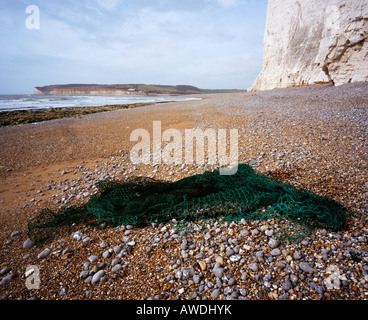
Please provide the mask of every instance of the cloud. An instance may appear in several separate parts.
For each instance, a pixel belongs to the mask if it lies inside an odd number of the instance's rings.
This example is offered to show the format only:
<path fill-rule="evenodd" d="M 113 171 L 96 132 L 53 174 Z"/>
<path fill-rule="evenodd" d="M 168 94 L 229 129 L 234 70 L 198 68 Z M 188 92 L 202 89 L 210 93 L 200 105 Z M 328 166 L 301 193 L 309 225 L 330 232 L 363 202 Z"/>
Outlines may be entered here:
<path fill-rule="evenodd" d="M 224 7 L 228 7 L 233 6 L 237 4 L 237 0 L 218 0 L 218 4 Z"/>
<path fill-rule="evenodd" d="M 22 83 L 24 91 L 31 91 L 35 85 L 78 82 L 114 83 L 135 82 L 144 83 L 191 84 L 207 88 L 245 88 L 251 85 L 261 69 L 262 57 L 262 43 L 267 1 L 217 0 L 123 0 L 75 0 L 33 2 L 40 7 L 41 19 L 41 29 L 32 31 L 26 29 L 24 23 L 27 16 L 24 11 L 29 1 L 22 0 L 16 1 L 2 0 L 0 18 L 4 28 L 0 29 L 0 82 L 3 88 L 12 88 L 18 92 L 17 83 Z M 17 77 L 23 79 L 17 82 Z"/>

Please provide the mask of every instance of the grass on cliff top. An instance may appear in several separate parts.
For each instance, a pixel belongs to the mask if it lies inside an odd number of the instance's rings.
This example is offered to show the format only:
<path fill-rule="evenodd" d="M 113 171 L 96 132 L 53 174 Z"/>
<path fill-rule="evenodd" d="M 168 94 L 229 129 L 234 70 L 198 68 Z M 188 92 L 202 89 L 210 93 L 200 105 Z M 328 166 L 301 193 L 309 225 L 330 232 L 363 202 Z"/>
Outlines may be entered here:
<path fill-rule="evenodd" d="M 0 127 L 4 126 L 8 126 L 38 122 L 50 120 L 71 117 L 80 117 L 88 114 L 125 109 L 135 108 L 155 104 L 153 103 L 139 103 L 135 104 L 109 105 L 94 107 L 61 108 L 53 108 L 41 110 L 26 110 L 6 112 L 0 112 Z"/>

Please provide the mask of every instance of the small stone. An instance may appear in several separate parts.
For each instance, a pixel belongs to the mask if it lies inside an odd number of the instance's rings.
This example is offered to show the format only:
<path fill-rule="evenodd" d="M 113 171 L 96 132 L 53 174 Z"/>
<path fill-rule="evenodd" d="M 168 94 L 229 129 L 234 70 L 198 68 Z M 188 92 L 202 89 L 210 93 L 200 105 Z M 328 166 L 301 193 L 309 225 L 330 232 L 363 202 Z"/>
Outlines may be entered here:
<path fill-rule="evenodd" d="M 105 272 L 104 270 L 101 270 L 96 273 L 95 274 L 92 278 L 91 283 L 94 284 L 101 280 L 101 279 Z"/>
<path fill-rule="evenodd" d="M 249 235 L 250 234 L 248 230 L 241 230 L 240 233 L 241 236 L 244 237 Z"/>
<path fill-rule="evenodd" d="M 115 259 L 111 262 L 111 266 L 113 267 L 118 264 L 119 264 L 120 260 L 119 259 Z"/>
<path fill-rule="evenodd" d="M 194 271 L 193 268 L 186 268 L 182 270 L 182 279 L 185 280 L 190 278 L 194 275 Z"/>
<path fill-rule="evenodd" d="M 233 263 L 235 263 L 241 260 L 241 256 L 239 255 L 234 255 L 230 256 L 230 261 Z"/>
<path fill-rule="evenodd" d="M 273 235 L 273 231 L 268 229 L 266 230 L 265 231 L 265 235 L 269 237 L 271 237 Z"/>
<path fill-rule="evenodd" d="M 121 264 L 117 264 L 112 268 L 112 272 L 116 272 L 122 269 L 122 268 Z"/>
<path fill-rule="evenodd" d="M 82 242 L 84 243 L 91 242 L 94 240 L 92 238 L 87 236 L 87 237 L 84 238 Z"/>
<path fill-rule="evenodd" d="M 212 271 L 215 276 L 219 278 L 222 278 L 224 271 L 224 269 L 219 267 L 219 266 L 216 262 L 214 269 L 213 267 L 213 271 Z"/>
<path fill-rule="evenodd" d="M 100 244 L 100 248 L 106 248 L 107 247 L 107 243 L 104 241 L 103 240 Z"/>
<path fill-rule="evenodd" d="M 293 285 L 297 285 L 296 284 L 298 281 L 299 280 L 298 277 L 293 274 L 291 274 L 290 277 L 290 279 Z"/>
<path fill-rule="evenodd" d="M 10 283 L 14 275 L 13 274 L 9 274 L 9 275 L 4 277 L 0 282 L 0 286 L 2 285 L 6 285 Z"/>
<path fill-rule="evenodd" d="M 183 259 L 188 258 L 188 254 L 185 250 L 181 250 L 181 254 L 182 258 L 185 258 Z"/>
<path fill-rule="evenodd" d="M 273 248 L 273 249 L 278 247 L 280 245 L 280 241 L 276 239 L 272 238 L 271 238 L 268 243 L 269 247 Z"/>
<path fill-rule="evenodd" d="M 117 245 L 118 246 L 114 246 L 113 249 L 114 253 L 118 254 L 121 250 L 121 246 Z"/>
<path fill-rule="evenodd" d="M 135 246 L 136 242 L 135 244 L 135 241 L 131 241 L 127 243 L 127 245 L 133 247 L 131 246 Z"/>
<path fill-rule="evenodd" d="M 95 255 L 93 255 L 89 257 L 88 260 L 92 263 L 96 262 L 98 259 L 99 258 Z"/>
<path fill-rule="evenodd" d="M 206 263 L 203 261 L 199 261 L 198 263 L 202 271 L 205 271 L 207 266 L 206 267 Z"/>
<path fill-rule="evenodd" d="M 24 241 L 23 246 L 24 249 L 29 249 L 33 247 L 35 243 L 34 242 L 34 241 L 28 238 L 28 239 Z"/>
<path fill-rule="evenodd" d="M 258 264 L 256 263 L 251 263 L 248 265 L 251 270 L 255 272 L 259 271 L 258 270 Z"/>
<path fill-rule="evenodd" d="M 231 294 L 232 291 L 231 287 L 226 287 L 224 290 L 224 294 L 227 295 Z"/>
<path fill-rule="evenodd" d="M 298 251 L 294 253 L 293 256 L 294 259 L 297 260 L 301 259 L 301 255 L 299 251 Z"/>
<path fill-rule="evenodd" d="M 309 263 L 305 262 L 300 262 L 299 265 L 300 269 L 305 272 L 308 273 L 312 273 L 316 271 L 316 270 L 309 265 Z"/>
<path fill-rule="evenodd" d="M 182 276 L 182 271 L 180 270 L 178 270 L 175 275 L 175 278 L 179 280 L 181 280 Z"/>
<path fill-rule="evenodd" d="M 130 238 L 126 236 L 124 236 L 122 240 L 122 241 L 126 243 L 130 241 Z"/>
<path fill-rule="evenodd" d="M 38 256 L 38 259 L 41 259 L 46 257 L 50 254 L 51 250 L 47 248 L 41 252 Z"/>
<path fill-rule="evenodd" d="M 59 292 L 59 296 L 64 296 L 66 292 L 66 288 L 64 286 Z"/>
<path fill-rule="evenodd" d="M 208 232 L 204 235 L 204 239 L 207 240 L 211 239 L 211 234 L 212 233 Z"/>
<path fill-rule="evenodd" d="M 218 256 L 215 261 L 215 262 L 220 264 L 221 265 L 225 264 L 224 263 L 223 258 L 222 256 Z"/>
<path fill-rule="evenodd" d="M 281 250 L 277 248 L 276 248 L 272 250 L 271 253 L 272 256 L 277 256 L 281 255 Z"/>
<path fill-rule="evenodd" d="M 9 267 L 3 267 L 5 268 L 1 269 L 0 274 L 0 276 L 2 276 L 6 274 L 11 271 L 11 268 Z"/>
<path fill-rule="evenodd" d="M 21 234 L 21 232 L 17 230 L 18 231 L 14 231 L 11 235 L 11 237 L 14 237 Z"/>
<path fill-rule="evenodd" d="M 188 297 L 188 299 L 195 299 L 197 297 L 197 293 L 195 291 L 191 293 Z"/>
<path fill-rule="evenodd" d="M 246 289 L 242 288 L 239 290 L 239 292 L 242 296 L 246 296 L 247 292 Z"/>
<path fill-rule="evenodd" d="M 211 298 L 215 299 L 219 296 L 220 292 L 219 289 L 215 289 L 211 294 Z"/>
<path fill-rule="evenodd" d="M 236 284 L 236 280 L 234 278 L 230 278 L 228 282 L 228 285 L 231 286 L 235 285 Z"/>
<path fill-rule="evenodd" d="M 287 291 L 291 289 L 292 288 L 292 284 L 289 279 L 285 279 L 285 280 L 282 285 L 282 289 L 285 291 Z"/>
<path fill-rule="evenodd" d="M 194 274 L 193 277 L 193 282 L 196 284 L 200 283 L 200 280 L 201 276 L 196 274 Z"/>
<path fill-rule="evenodd" d="M 109 257 L 111 254 L 109 250 L 108 250 L 104 252 L 103 252 L 102 256 L 104 257 L 102 258 L 106 258 L 105 259 Z"/>
<path fill-rule="evenodd" d="M 260 262 L 264 262 L 263 251 L 257 251 L 256 254 L 256 259 Z"/>
<path fill-rule="evenodd" d="M 322 298 L 323 296 L 324 291 L 323 287 L 316 283 L 313 283 L 309 285 L 315 292 L 316 290 L 317 295 L 318 293 L 319 298 Z"/>
<path fill-rule="evenodd" d="M 82 239 L 82 235 L 80 231 L 76 231 L 76 232 L 72 234 L 72 237 L 77 241 L 83 240 Z"/>

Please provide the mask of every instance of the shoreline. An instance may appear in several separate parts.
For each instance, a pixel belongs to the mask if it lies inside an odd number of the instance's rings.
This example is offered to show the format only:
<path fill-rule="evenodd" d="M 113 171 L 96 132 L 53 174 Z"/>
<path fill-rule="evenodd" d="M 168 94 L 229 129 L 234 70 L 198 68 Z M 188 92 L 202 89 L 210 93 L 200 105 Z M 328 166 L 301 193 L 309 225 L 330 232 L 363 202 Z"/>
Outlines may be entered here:
<path fill-rule="evenodd" d="M 0 112 L 0 127 L 4 126 L 8 126 L 38 122 L 71 117 L 80 117 L 88 114 L 92 114 L 101 112 L 114 111 L 124 109 L 128 109 L 151 105 L 158 103 L 167 103 L 165 102 L 154 102 L 152 103 L 138 103 L 130 104 L 112 105 L 83 107 L 57 108 L 51 108 L 36 110 L 38 109 L 19 110 Z"/>
<path fill-rule="evenodd" d="M 366 299 L 368 292 L 368 247 L 367 208 L 368 184 L 366 140 L 368 97 L 368 82 L 337 87 L 322 85 L 258 92 L 209 95 L 201 101 L 175 102 L 118 111 L 92 114 L 77 118 L 56 119 L 32 125 L 0 127 L 0 189 L 1 193 L 0 210 L 0 271 L 7 266 L 11 270 L 0 276 L 0 281 L 11 274 L 10 283 L 0 286 L 3 296 L 9 300 L 34 298 L 58 300 L 143 299 L 252 299 L 281 299 L 292 300 L 313 299 Z M 286 226 L 284 220 L 244 221 L 228 224 L 210 220 L 206 231 L 193 224 L 188 234 L 176 233 L 171 224 L 152 225 L 139 229 L 127 227 L 101 229 L 78 225 L 72 234 L 64 234 L 40 247 L 22 248 L 27 238 L 27 221 L 45 208 L 56 209 L 61 206 L 85 203 L 96 191 L 93 184 L 108 177 L 122 178 L 136 176 L 143 176 L 172 181 L 203 172 L 206 166 L 190 165 L 133 165 L 129 160 L 129 151 L 135 143 L 130 142 L 129 135 L 135 128 L 142 128 L 151 133 L 152 121 L 162 120 L 162 131 L 171 128 L 182 130 L 193 128 L 237 128 L 239 132 L 239 162 L 244 163 L 254 162 L 256 169 L 280 181 L 332 198 L 355 212 L 350 218 L 347 229 L 335 232 L 319 228 L 300 243 L 277 242 L 277 235 Z M 40 268 L 41 290 L 28 290 L 25 286 L 24 271 L 32 263 Z M 339 277 L 335 288 L 326 286 L 335 266 L 339 269 Z M 42 257 L 38 256 L 47 248 L 49 253 Z"/>

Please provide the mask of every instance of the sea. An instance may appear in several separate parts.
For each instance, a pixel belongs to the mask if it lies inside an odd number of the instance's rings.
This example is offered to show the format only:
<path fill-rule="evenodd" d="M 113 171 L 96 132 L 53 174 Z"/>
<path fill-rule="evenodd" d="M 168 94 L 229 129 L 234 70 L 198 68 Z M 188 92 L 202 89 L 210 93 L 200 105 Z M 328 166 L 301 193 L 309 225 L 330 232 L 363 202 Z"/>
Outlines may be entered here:
<path fill-rule="evenodd" d="M 24 110 L 39 110 L 53 108 L 63 108 L 86 107 L 112 105 L 128 104 L 143 103 L 149 103 L 170 102 L 179 101 L 202 100 L 198 98 L 175 96 L 118 96 L 90 95 L 86 96 L 80 95 L 76 96 L 70 95 L 42 95 L 26 94 L 24 95 L 0 95 L 0 112 L 4 112 Z"/>

